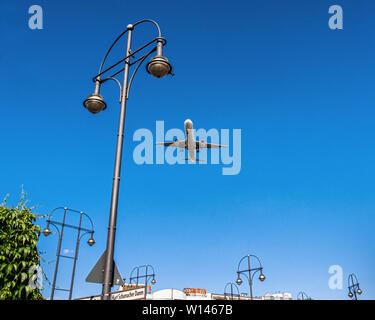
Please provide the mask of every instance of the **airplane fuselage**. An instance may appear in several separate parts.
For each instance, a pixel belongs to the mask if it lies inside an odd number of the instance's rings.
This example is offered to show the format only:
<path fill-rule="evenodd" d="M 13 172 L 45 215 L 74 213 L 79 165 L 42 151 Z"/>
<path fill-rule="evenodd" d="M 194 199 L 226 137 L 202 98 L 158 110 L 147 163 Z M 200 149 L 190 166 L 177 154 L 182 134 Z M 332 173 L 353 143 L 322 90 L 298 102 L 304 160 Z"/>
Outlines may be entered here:
<path fill-rule="evenodd" d="M 191 120 L 187 119 L 184 123 L 185 135 L 186 139 L 185 140 L 185 148 L 189 148 L 189 146 L 195 145 L 195 138 L 193 132 L 193 124 Z"/>
<path fill-rule="evenodd" d="M 195 153 L 196 155 L 196 141 L 194 135 L 193 124 L 191 120 L 190 119 L 186 119 L 184 123 L 185 133 L 185 149 L 188 149 L 189 157 L 193 160 L 197 159 L 196 158 Z"/>

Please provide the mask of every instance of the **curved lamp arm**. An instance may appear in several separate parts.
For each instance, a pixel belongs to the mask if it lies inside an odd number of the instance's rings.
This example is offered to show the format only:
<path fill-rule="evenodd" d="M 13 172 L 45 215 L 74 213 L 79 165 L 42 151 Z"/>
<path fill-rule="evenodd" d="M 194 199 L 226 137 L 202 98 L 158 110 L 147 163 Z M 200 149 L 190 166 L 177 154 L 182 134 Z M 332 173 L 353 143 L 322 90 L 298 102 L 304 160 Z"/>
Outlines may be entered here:
<path fill-rule="evenodd" d="M 54 209 L 48 214 L 47 222 L 49 219 L 50 221 L 50 217 L 53 213 L 54 212 L 57 210 L 61 209 L 65 210 L 69 210 L 68 209 L 67 207 L 58 207 Z"/>
<path fill-rule="evenodd" d="M 242 275 L 246 277 L 248 280 L 249 282 L 250 280 L 247 274 L 246 273 L 242 273 L 238 272 L 239 277 Z"/>
<path fill-rule="evenodd" d="M 130 274 L 129 280 L 129 284 L 132 284 L 132 281 L 135 279 L 137 279 L 137 281 L 136 285 L 138 286 L 139 276 L 139 271 L 140 267 L 138 266 L 136 267 L 134 267 Z M 136 269 L 138 272 L 137 276 L 135 276 L 134 278 L 133 273 Z"/>
<path fill-rule="evenodd" d="M 101 74 L 102 69 L 107 58 L 107 57 L 114 46 L 121 37 L 128 32 L 128 29 L 127 29 L 121 33 L 115 40 L 107 51 L 101 63 L 98 74 Z"/>
<path fill-rule="evenodd" d="M 256 258 L 259 264 L 260 268 L 263 268 L 259 258 L 257 256 L 253 255 L 249 254 L 251 255 L 247 255 L 243 257 L 240 261 L 238 265 L 238 271 L 240 270 L 240 266 L 243 260 L 249 257 L 253 257 Z M 250 266 L 249 267 L 250 269 Z"/>
<path fill-rule="evenodd" d="M 111 45 L 109 49 L 107 51 L 101 63 L 98 74 L 100 74 L 102 73 L 102 69 L 107 58 L 110 52 L 114 46 L 118 41 L 121 38 L 127 33 L 129 29 L 128 28 L 120 34 L 114 41 Z M 145 22 L 149 22 L 153 23 L 156 27 L 158 31 L 158 38 L 162 39 L 161 32 L 159 25 L 153 20 L 149 19 L 145 19 L 140 21 L 139 21 L 132 25 L 133 28 L 138 25 Z"/>
<path fill-rule="evenodd" d="M 91 229 L 93 233 L 94 231 L 93 223 L 90 217 L 85 213 L 84 212 L 80 212 L 81 214 L 86 216 L 89 220 L 91 224 Z"/>
<path fill-rule="evenodd" d="M 148 56 L 156 50 L 154 47 L 150 52 L 143 56 L 143 57 L 139 63 L 136 68 L 133 72 L 128 84 L 126 94 L 126 99 L 128 99 L 130 88 L 134 77 L 139 68 Z"/>
<path fill-rule="evenodd" d="M 163 37 L 161 35 L 161 30 L 158 24 L 154 20 L 148 19 L 144 19 L 140 21 L 139 21 L 132 25 L 135 27 L 135 26 L 145 22 L 150 22 L 154 24 L 158 30 L 158 36 L 159 38 Z"/>
<path fill-rule="evenodd" d="M 153 273 L 151 274 L 150 273 L 150 277 L 152 275 L 155 275 L 155 273 L 154 269 L 152 265 L 145 265 L 146 269 L 147 272 L 147 268 L 150 267 L 151 268 Z"/>
<path fill-rule="evenodd" d="M 254 272 L 253 273 L 251 277 L 252 282 L 254 278 L 254 275 L 258 272 L 262 270 L 262 267 L 259 268 L 259 269 Z"/>
<path fill-rule="evenodd" d="M 70 209 L 66 207 L 57 207 L 50 212 L 48 216 L 47 223 L 52 224 L 50 218 L 55 211 L 61 209 L 63 209 L 65 211 L 69 211 L 77 213 L 84 215 L 89 219 L 91 226 L 92 232 L 94 232 L 94 230 L 93 223 L 91 219 L 87 214 L 82 211 L 74 210 L 75 209 Z M 116 81 L 118 80 L 116 79 L 115 79 Z"/>
<path fill-rule="evenodd" d="M 48 220 L 46 221 L 49 221 L 48 224 L 49 225 L 53 225 L 56 229 L 60 237 L 60 230 L 59 229 L 54 223 Z"/>
<path fill-rule="evenodd" d="M 121 92 L 122 88 L 121 84 L 119 80 L 111 76 L 109 77 L 108 77 L 102 80 L 99 81 L 102 83 L 103 83 L 109 80 L 112 80 L 115 81 L 118 85 Z"/>
<path fill-rule="evenodd" d="M 122 94 L 122 87 L 120 81 L 112 76 L 108 77 L 102 80 L 100 80 L 100 83 L 103 83 L 109 80 L 111 80 L 115 81 L 118 85 L 120 90 L 120 94 L 119 101 L 121 104 Z"/>
<path fill-rule="evenodd" d="M 253 255 L 249 255 L 256 258 L 259 264 L 260 268 L 263 268 L 260 260 L 257 256 Z"/>
<path fill-rule="evenodd" d="M 92 234 L 95 232 L 93 231 L 87 231 L 85 232 L 80 236 L 79 241 L 83 238 L 82 237 L 86 235 L 87 234 Z"/>
<path fill-rule="evenodd" d="M 139 267 L 137 266 L 138 267 L 134 267 L 130 274 L 129 280 L 130 279 L 134 278 L 136 277 L 132 277 L 134 271 L 138 269 L 139 271 Z"/>
<path fill-rule="evenodd" d="M 355 274 L 353 274 L 353 273 L 349 275 L 348 280 L 348 285 L 349 287 L 354 286 L 357 284 L 358 284 L 358 280 Z M 351 279 L 351 283 L 350 285 L 350 281 Z"/>
<path fill-rule="evenodd" d="M 354 286 L 354 281 L 351 273 L 348 278 L 348 285 L 349 289 L 353 284 Z M 353 283 L 350 283 L 350 279 L 352 282 Z"/>

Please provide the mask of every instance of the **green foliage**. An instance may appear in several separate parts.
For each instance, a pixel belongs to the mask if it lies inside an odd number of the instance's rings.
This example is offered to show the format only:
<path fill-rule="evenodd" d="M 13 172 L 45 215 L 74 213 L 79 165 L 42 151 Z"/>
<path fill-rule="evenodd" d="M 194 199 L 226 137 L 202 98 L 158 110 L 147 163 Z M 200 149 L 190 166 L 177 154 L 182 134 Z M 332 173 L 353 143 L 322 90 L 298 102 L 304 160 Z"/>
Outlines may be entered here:
<path fill-rule="evenodd" d="M 0 206 L 0 300 L 44 300 L 38 288 L 34 288 L 28 283 L 33 274 L 29 274 L 30 267 L 39 266 L 40 256 L 37 247 L 37 243 L 40 233 L 40 227 L 34 224 L 37 217 L 38 216 L 31 211 L 35 208 L 27 208 L 24 193 L 23 191 L 17 207 L 10 207 L 6 206 L 6 198 Z"/>

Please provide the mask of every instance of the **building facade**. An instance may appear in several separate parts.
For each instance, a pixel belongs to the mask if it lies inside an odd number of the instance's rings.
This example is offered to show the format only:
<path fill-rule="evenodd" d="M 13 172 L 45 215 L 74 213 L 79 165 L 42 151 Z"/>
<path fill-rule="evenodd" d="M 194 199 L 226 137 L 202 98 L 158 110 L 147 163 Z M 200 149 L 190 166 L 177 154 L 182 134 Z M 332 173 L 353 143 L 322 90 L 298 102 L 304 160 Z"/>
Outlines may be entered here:
<path fill-rule="evenodd" d="M 207 289 L 202 289 L 186 288 L 182 290 L 174 289 L 164 289 L 153 292 L 148 291 L 146 295 L 146 300 L 252 300 L 249 296 L 245 294 L 232 294 L 219 294 L 207 292 Z M 273 294 L 267 293 L 263 296 L 253 297 L 253 300 L 292 300 L 292 295 L 289 293 L 282 293 L 278 292 Z"/>

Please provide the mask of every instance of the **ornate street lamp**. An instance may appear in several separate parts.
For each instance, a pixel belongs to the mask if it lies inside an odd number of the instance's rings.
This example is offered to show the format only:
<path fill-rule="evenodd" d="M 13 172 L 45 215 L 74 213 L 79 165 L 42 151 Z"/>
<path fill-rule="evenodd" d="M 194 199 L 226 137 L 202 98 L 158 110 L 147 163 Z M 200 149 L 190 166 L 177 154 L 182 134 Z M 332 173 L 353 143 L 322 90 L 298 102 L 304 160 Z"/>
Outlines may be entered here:
<path fill-rule="evenodd" d="M 80 241 L 83 236 L 87 234 L 91 235 L 87 245 L 92 246 L 95 242 L 93 238 L 94 229 L 93 228 L 93 224 L 91 218 L 85 213 L 81 211 L 70 209 L 66 207 L 58 207 L 51 211 L 48 217 L 47 222 L 47 226 L 43 230 L 43 234 L 47 237 L 52 233 L 49 228 L 51 224 L 57 231 L 59 235 L 59 238 L 56 256 L 57 256 L 52 287 L 51 295 L 50 300 L 53 300 L 55 290 L 65 291 L 69 292 L 69 300 L 71 300 L 72 296 L 74 279 L 77 259 L 78 259 L 78 254 Z M 74 259 L 73 265 L 72 276 L 71 280 L 70 289 L 66 289 L 56 288 L 56 281 L 60 257 Z M 66 256 L 61 254 L 61 245 L 63 236 L 64 228 L 68 228 L 77 230 L 77 236 L 75 253 L 74 257 Z M 67 213 L 76 213 L 80 214 L 78 226 L 70 225 L 65 223 Z M 63 222 L 51 220 L 51 215 L 58 210 L 64 210 L 62 221 Z M 89 221 L 91 225 L 91 229 L 87 229 L 82 227 L 82 219 L 84 215 Z M 60 228 L 56 225 L 61 225 L 61 230 Z M 84 233 L 80 234 L 82 230 Z"/>
<path fill-rule="evenodd" d="M 358 280 L 355 274 L 351 273 L 348 278 L 348 296 L 352 299 L 354 300 L 358 300 L 357 294 L 360 295 L 361 295 L 363 291 L 360 289 Z"/>
<path fill-rule="evenodd" d="M 306 293 L 301 291 L 302 292 L 299 292 L 297 296 L 297 300 L 311 300 L 311 299 Z"/>
<path fill-rule="evenodd" d="M 143 266 L 138 266 L 134 268 L 131 272 L 129 280 L 129 284 L 131 285 L 135 280 L 135 284 L 138 289 L 140 279 L 144 279 L 145 284 L 143 285 L 146 287 L 146 291 L 147 293 L 148 282 L 150 278 L 152 278 L 151 283 L 153 285 L 157 284 L 156 283 L 155 277 L 155 273 L 154 269 L 152 265 L 141 265 Z M 148 272 L 150 268 L 152 273 Z"/>
<path fill-rule="evenodd" d="M 250 298 L 252 301 L 253 297 L 252 288 L 254 275 L 258 272 L 260 272 L 259 279 L 262 283 L 265 279 L 265 277 L 263 273 L 263 268 L 260 261 L 258 257 L 254 255 L 247 255 L 242 258 L 238 264 L 237 277 L 236 283 L 241 286 L 242 282 L 241 275 L 245 276 L 248 280 L 249 285 L 250 289 Z M 241 265 L 246 259 L 247 264 L 245 268 L 245 269 L 240 270 Z M 253 267 L 252 268 L 251 263 L 254 259 L 257 263 L 259 267 Z"/>
<path fill-rule="evenodd" d="M 240 299 L 240 293 L 238 288 L 236 284 L 232 282 L 228 282 L 230 283 L 227 283 L 224 289 L 224 299 L 227 300 L 234 300 L 234 298 L 236 295 L 233 289 L 235 288 L 237 292 L 237 296 L 239 301 Z M 228 291 L 227 293 L 228 286 L 230 289 L 230 294 Z"/>
<path fill-rule="evenodd" d="M 146 71 L 157 78 L 161 78 L 169 74 L 173 75 L 172 67 L 167 58 L 163 56 L 163 48 L 167 41 L 162 37 L 159 25 L 154 20 L 146 19 L 133 24 L 129 24 L 126 29 L 115 40 L 109 48 L 103 59 L 99 69 L 99 73 L 93 78 L 95 85 L 94 93 L 89 95 L 83 103 L 84 107 L 90 112 L 96 114 L 106 109 L 107 105 L 100 93 L 100 85 L 111 79 L 116 82 L 120 89 L 120 105 L 121 103 L 117 142 L 114 175 L 113 180 L 109 223 L 107 239 L 106 255 L 104 271 L 104 281 L 102 291 L 102 300 L 108 300 L 113 278 L 113 260 L 115 241 L 115 236 L 119 190 L 119 188 L 124 131 L 126 104 L 129 94 L 129 90 L 135 75 L 141 65 L 152 53 L 156 52 L 156 56 L 152 57 L 146 67 Z M 158 36 L 136 50 L 131 50 L 132 33 L 139 24 L 150 22 L 156 26 L 158 32 Z M 125 57 L 103 71 L 103 67 L 107 57 L 113 47 L 126 33 L 127 35 L 127 47 L 125 53 Z M 123 71 L 123 84 L 115 77 Z M 136 66 L 129 80 L 129 68 L 134 65 Z M 112 70 L 121 63 L 124 63 L 124 67 L 116 71 Z M 143 54 L 143 50 L 150 47 L 152 46 L 151 50 Z M 141 56 L 136 58 L 139 53 Z M 103 75 L 106 78 L 102 79 Z"/>

